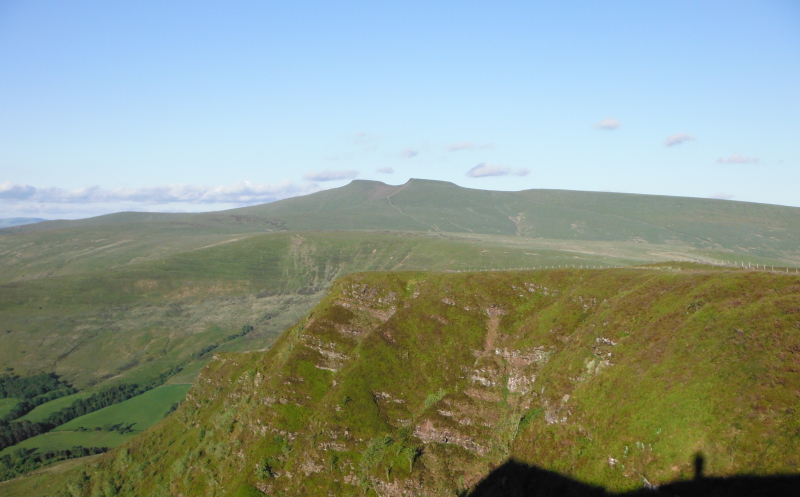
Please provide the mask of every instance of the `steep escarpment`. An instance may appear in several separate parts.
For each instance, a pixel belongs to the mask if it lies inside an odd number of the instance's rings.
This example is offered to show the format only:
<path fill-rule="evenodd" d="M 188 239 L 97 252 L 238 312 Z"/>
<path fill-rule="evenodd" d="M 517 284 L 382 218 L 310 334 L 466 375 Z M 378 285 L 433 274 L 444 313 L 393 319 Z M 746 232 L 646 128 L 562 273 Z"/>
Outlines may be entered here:
<path fill-rule="evenodd" d="M 338 280 L 320 304 L 265 353 L 221 354 L 207 366 L 179 409 L 151 432 L 67 475 L 63 495 L 254 495 L 256 491 L 271 495 L 451 495 L 471 488 L 509 458 L 591 484 L 618 491 L 692 477 L 694 456 L 702 454 L 708 476 L 792 473 L 800 462 L 800 279 L 794 276 L 740 271 L 718 271 L 686 266 L 681 268 L 578 270 L 450 274 L 398 273 L 353 274 Z"/>

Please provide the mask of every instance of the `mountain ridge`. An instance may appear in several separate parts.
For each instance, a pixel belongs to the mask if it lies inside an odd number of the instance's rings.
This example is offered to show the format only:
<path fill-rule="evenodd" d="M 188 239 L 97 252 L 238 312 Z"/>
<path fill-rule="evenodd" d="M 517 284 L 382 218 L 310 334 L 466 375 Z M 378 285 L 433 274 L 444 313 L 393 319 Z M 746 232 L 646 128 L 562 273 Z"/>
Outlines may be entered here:
<path fill-rule="evenodd" d="M 293 197 L 259 205 L 199 213 L 162 213 L 122 212 L 78 220 L 55 220 L 42 223 L 35 227 L 18 228 L 15 232 L 122 222 L 186 221 L 192 219 L 201 220 L 208 217 L 241 215 L 261 217 L 283 213 L 287 210 L 301 208 L 306 211 L 350 204 L 350 206 L 391 197 L 403 192 L 414 195 L 415 201 L 422 197 L 439 200 L 438 196 L 456 192 L 460 195 L 476 195 L 506 198 L 516 198 L 541 204 L 552 203 L 566 207 L 578 208 L 575 198 L 588 199 L 585 203 L 595 210 L 606 200 L 615 200 L 617 204 L 639 200 L 667 203 L 676 208 L 680 208 L 691 202 L 703 207 L 727 206 L 726 210 L 737 209 L 741 211 L 764 209 L 772 209 L 785 214 L 800 212 L 800 208 L 780 205 L 731 200 L 629 193 L 566 190 L 560 189 L 533 189 L 514 191 L 485 190 L 462 187 L 451 182 L 413 178 L 401 185 L 390 185 L 376 180 L 355 180 L 344 186 L 297 197 Z M 605 209 L 611 211 L 606 204 Z"/>

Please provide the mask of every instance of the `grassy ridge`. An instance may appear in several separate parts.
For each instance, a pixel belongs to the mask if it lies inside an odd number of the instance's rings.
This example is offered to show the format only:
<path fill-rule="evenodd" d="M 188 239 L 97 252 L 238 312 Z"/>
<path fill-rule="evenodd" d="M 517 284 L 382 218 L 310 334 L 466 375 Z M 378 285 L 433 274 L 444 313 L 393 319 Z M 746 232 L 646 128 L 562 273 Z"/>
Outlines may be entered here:
<path fill-rule="evenodd" d="M 118 487 L 123 495 L 203 494 L 213 487 L 235 492 L 242 484 L 274 494 L 309 495 L 371 495 L 394 487 L 427 496 L 467 489 L 492 468 L 510 457 L 617 491 L 691 476 L 694 453 L 705 454 L 708 475 L 792 473 L 800 460 L 796 406 L 800 382 L 795 371 L 800 347 L 800 281 L 799 277 L 675 266 L 633 270 L 569 270 L 464 274 L 357 274 L 340 279 L 312 314 L 288 331 L 269 352 L 225 355 L 209 365 L 181 408 L 155 431 L 144 435 L 74 477 L 64 475 L 84 496 L 108 485 Z"/>

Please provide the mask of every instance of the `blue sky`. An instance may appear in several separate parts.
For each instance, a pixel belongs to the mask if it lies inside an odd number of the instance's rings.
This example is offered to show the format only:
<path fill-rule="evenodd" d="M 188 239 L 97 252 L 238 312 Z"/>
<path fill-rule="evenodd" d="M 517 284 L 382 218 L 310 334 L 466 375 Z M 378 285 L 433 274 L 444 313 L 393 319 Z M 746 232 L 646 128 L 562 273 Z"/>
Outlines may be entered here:
<path fill-rule="evenodd" d="M 619 2 L 362 2 L 57 2 L 0 1 L 0 217 L 76 218 L 122 210 L 203 211 L 260 203 L 342 185 L 357 177 L 399 184 L 412 177 L 452 181 L 466 187 L 502 190 L 548 188 L 712 197 L 800 206 L 800 3 L 795 1 Z"/>

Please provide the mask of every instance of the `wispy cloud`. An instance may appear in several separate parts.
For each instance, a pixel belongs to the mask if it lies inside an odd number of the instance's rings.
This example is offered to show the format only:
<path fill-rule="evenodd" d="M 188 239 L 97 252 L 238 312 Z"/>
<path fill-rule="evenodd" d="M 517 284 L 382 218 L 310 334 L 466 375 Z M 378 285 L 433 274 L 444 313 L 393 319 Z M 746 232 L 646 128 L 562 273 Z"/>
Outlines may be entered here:
<path fill-rule="evenodd" d="M 93 186 L 69 190 L 56 187 L 39 188 L 24 184 L 0 183 L 0 199 L 7 202 L 22 201 L 29 203 L 52 204 L 128 203 L 133 203 L 150 205 L 175 203 L 206 204 L 224 203 L 233 204 L 248 204 L 263 203 L 313 192 L 320 189 L 314 185 L 298 186 L 287 180 L 276 184 L 256 184 L 246 181 L 234 184 L 209 187 L 202 185 L 179 184 L 173 185 L 153 186 L 131 189 L 127 188 L 105 189 L 98 186 Z"/>
<path fill-rule="evenodd" d="M 713 194 L 708 198 L 717 199 L 721 199 L 726 200 L 734 198 L 734 195 L 723 192 L 718 192 Z"/>
<path fill-rule="evenodd" d="M 322 171 L 310 171 L 303 175 L 303 179 L 307 181 L 312 181 L 323 182 L 347 179 L 353 179 L 358 175 L 358 171 L 352 170 L 326 170 Z"/>
<path fill-rule="evenodd" d="M 446 149 L 449 152 L 453 152 L 467 150 L 480 150 L 487 149 L 496 147 L 492 143 L 478 144 L 468 141 L 458 143 L 447 146 Z"/>
<path fill-rule="evenodd" d="M 733 153 L 726 158 L 718 158 L 716 163 L 725 164 L 756 164 L 760 163 L 760 159 L 755 157 L 749 157 L 741 155 L 737 153 Z"/>
<path fill-rule="evenodd" d="M 363 131 L 353 134 L 353 142 L 358 145 L 362 145 L 371 143 L 378 140 L 379 136 L 375 134 L 364 132 Z"/>
<path fill-rule="evenodd" d="M 605 118 L 594 125 L 595 129 L 611 131 L 619 129 L 621 125 L 620 121 L 614 118 Z"/>
<path fill-rule="evenodd" d="M 406 148 L 400 152 L 400 156 L 406 158 L 410 158 L 408 159 L 415 157 L 419 155 L 419 151 L 411 148 Z"/>
<path fill-rule="evenodd" d="M 530 171 L 524 168 L 514 169 L 504 166 L 484 163 L 480 163 L 466 172 L 466 176 L 476 178 L 513 175 L 516 176 L 526 176 Z"/>
<path fill-rule="evenodd" d="M 387 174 L 393 174 L 394 172 L 393 168 L 389 167 L 383 167 L 376 169 L 377 174 L 378 173 Z"/>
<path fill-rule="evenodd" d="M 330 161 L 347 161 L 352 160 L 356 155 L 352 152 L 348 152 L 346 153 L 342 153 L 329 155 L 324 157 L 323 160 Z"/>
<path fill-rule="evenodd" d="M 679 133 L 669 136 L 664 142 L 664 146 L 671 147 L 679 145 L 685 142 L 695 140 L 694 136 L 687 133 Z"/>

